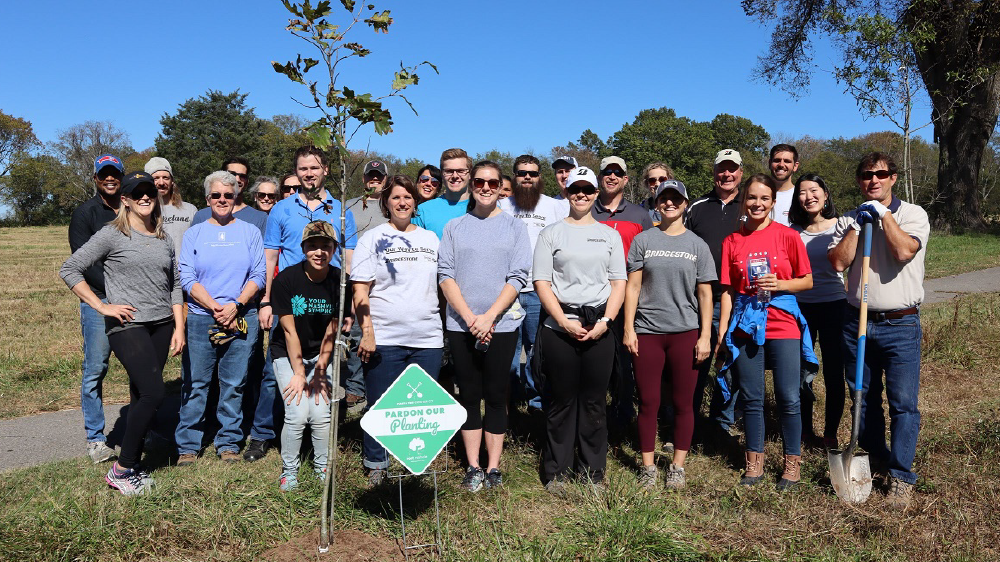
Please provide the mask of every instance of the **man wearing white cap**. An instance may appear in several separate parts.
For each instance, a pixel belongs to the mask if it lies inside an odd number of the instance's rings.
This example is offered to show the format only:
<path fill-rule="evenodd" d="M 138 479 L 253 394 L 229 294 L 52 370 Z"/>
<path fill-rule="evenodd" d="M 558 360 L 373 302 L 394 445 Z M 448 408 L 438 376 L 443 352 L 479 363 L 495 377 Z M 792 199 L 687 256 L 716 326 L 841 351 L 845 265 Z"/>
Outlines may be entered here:
<path fill-rule="evenodd" d="M 152 177 L 159 196 L 161 213 L 163 221 L 163 228 L 171 238 L 175 249 L 175 255 L 179 256 L 184 232 L 189 228 L 197 209 L 194 205 L 183 201 L 173 178 L 171 164 L 163 157 L 153 157 L 144 165 L 144 171 Z"/>

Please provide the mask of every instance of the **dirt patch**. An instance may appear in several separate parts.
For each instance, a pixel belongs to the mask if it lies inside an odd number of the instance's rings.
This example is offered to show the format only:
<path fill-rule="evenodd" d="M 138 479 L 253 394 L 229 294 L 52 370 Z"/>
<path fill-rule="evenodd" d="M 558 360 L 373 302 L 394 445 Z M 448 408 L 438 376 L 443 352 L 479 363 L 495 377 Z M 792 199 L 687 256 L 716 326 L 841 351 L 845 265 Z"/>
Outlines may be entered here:
<path fill-rule="evenodd" d="M 397 541 L 375 537 L 359 531 L 345 530 L 335 532 L 328 552 L 320 554 L 318 550 L 319 538 L 319 530 L 315 529 L 309 534 L 294 538 L 265 552 L 260 559 L 272 562 L 295 562 L 313 560 L 327 562 L 405 561 L 405 558 Z"/>

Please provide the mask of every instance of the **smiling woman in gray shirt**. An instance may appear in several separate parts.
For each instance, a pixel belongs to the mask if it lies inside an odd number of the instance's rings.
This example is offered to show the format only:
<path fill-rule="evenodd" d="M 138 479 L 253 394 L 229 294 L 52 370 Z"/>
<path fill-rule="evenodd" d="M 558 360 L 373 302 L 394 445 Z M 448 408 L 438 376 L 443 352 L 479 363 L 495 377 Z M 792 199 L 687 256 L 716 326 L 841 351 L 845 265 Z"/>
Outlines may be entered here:
<path fill-rule="evenodd" d="M 107 484 L 126 495 L 144 494 L 154 481 L 139 464 L 146 432 L 164 395 L 162 372 L 168 352 L 178 356 L 185 344 L 182 311 L 182 296 L 173 244 L 163 230 L 156 188 L 151 177 L 143 172 L 135 172 L 124 177 L 122 191 L 122 202 L 116 219 L 97 233 L 65 262 L 60 270 L 60 276 L 80 299 L 105 316 L 110 346 L 128 374 L 132 393 L 120 455 L 105 477 Z M 108 303 L 101 302 L 83 278 L 83 272 L 93 264 L 103 262 Z"/>

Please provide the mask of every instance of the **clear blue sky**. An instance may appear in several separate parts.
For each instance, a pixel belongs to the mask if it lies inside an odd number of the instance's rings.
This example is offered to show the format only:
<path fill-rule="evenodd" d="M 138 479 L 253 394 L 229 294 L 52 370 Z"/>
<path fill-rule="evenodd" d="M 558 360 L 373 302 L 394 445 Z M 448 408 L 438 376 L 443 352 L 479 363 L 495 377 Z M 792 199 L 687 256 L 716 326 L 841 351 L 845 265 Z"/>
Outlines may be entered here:
<path fill-rule="evenodd" d="M 507 2 L 447 2 L 436 0 L 375 2 L 379 9 L 391 9 L 395 22 L 388 35 L 375 35 L 365 28 L 353 38 L 376 52 L 360 64 L 344 70 L 343 83 L 359 91 L 384 92 L 399 62 L 433 61 L 441 75 L 426 70 L 409 97 L 420 113 L 417 118 L 402 103 L 392 106 L 397 125 L 391 136 L 360 135 L 353 147 L 363 149 L 370 136 L 371 149 L 436 162 L 442 149 L 458 145 L 473 153 L 489 150 L 544 152 L 575 139 L 588 127 L 605 139 L 645 108 L 668 106 L 687 117 L 705 121 L 723 112 L 749 118 L 779 139 L 809 135 L 825 139 L 893 128 L 886 120 L 863 118 L 855 104 L 822 70 L 815 74 L 810 93 L 798 101 L 754 78 L 755 59 L 769 44 L 769 32 L 745 16 L 736 1 L 676 2 L 672 1 L 558 2 L 512 0 Z M 248 102 L 262 118 L 282 113 L 312 115 L 290 99 L 305 92 L 271 69 L 271 60 L 286 61 L 309 46 L 284 30 L 288 15 L 279 0 L 135 2 L 86 2 L 59 0 L 48 2 L 2 2 L 0 13 L 5 29 L 0 58 L 0 110 L 30 120 L 41 141 L 53 141 L 61 129 L 89 120 L 109 120 L 128 133 L 135 149 L 152 147 L 164 113 L 174 113 L 180 103 L 213 89 L 249 93 Z M 813 62 L 829 70 L 834 54 L 822 45 Z M 927 110 L 921 107 L 915 119 L 922 119 Z"/>

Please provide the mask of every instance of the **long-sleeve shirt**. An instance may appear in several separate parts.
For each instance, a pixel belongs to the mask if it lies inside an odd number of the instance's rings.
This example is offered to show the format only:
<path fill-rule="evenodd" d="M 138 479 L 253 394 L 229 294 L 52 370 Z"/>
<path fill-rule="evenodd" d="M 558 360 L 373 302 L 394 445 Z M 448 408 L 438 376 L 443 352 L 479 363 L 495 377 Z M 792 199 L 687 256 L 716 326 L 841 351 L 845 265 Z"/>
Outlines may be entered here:
<path fill-rule="evenodd" d="M 182 293 L 172 241 L 168 235 L 161 239 L 132 230 L 131 236 L 126 236 L 110 224 L 101 229 L 86 243 L 71 255 L 61 267 L 60 276 L 70 288 L 85 280 L 84 273 L 91 265 L 103 261 L 103 270 L 108 303 L 122 305 L 127 304 L 134 307 L 133 322 L 122 325 L 109 324 L 109 333 L 129 327 L 133 324 L 160 321 L 172 316 L 172 305 L 182 304 Z"/>
<path fill-rule="evenodd" d="M 265 272 L 266 268 L 261 234 L 256 226 L 239 219 L 235 219 L 225 226 L 204 222 L 191 227 L 185 233 L 178 268 L 182 287 L 188 294 L 188 307 L 190 312 L 196 314 L 211 315 L 212 311 L 205 309 L 190 296 L 191 289 L 196 283 L 201 284 L 215 301 L 222 305 L 235 302 L 249 281 L 253 281 L 258 289 L 264 289 L 266 281 Z"/>
<path fill-rule="evenodd" d="M 467 305 L 476 315 L 485 313 L 496 301 L 505 285 L 509 284 L 518 292 L 526 286 L 532 262 L 531 246 L 526 225 L 509 214 L 502 212 L 484 219 L 468 213 L 448 222 L 444 229 L 438 253 L 438 282 L 452 278 L 457 284 Z M 518 328 L 524 317 L 523 311 L 515 298 L 514 304 L 503 313 L 495 328 L 496 332 L 511 332 Z M 468 327 L 457 312 L 448 304 L 445 328 L 452 331 L 468 331 Z"/>
<path fill-rule="evenodd" d="M 74 210 L 69 227 L 69 241 L 71 252 L 75 252 L 87 242 L 95 234 L 116 217 L 117 212 L 105 204 L 99 195 L 96 195 Z M 100 299 L 106 298 L 103 264 L 97 261 L 84 271 L 83 276 L 91 289 Z"/>

